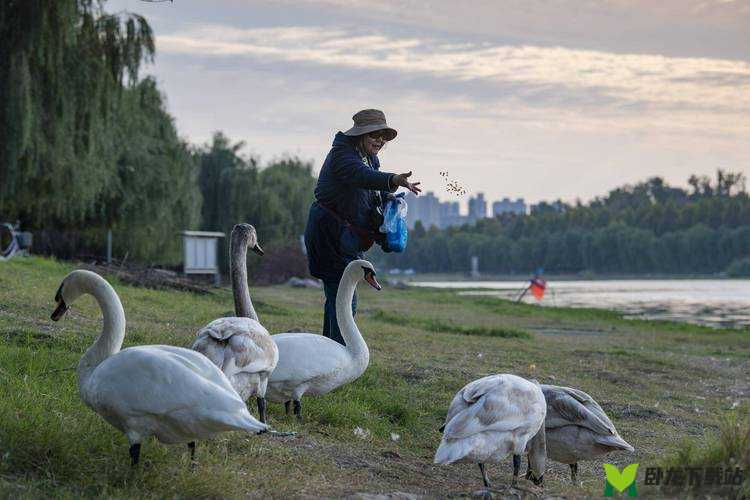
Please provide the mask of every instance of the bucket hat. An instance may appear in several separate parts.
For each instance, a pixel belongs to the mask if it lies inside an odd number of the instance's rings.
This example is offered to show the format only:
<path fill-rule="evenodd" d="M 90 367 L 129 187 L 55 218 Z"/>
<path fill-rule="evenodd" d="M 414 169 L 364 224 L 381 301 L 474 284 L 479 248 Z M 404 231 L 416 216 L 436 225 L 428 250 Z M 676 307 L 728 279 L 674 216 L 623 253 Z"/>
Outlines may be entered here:
<path fill-rule="evenodd" d="M 348 136 L 357 136 L 380 130 L 387 130 L 387 135 L 386 140 L 391 141 L 397 136 L 397 131 L 387 125 L 385 116 L 382 111 L 374 109 L 366 109 L 360 111 L 353 115 L 354 126 L 343 133 Z"/>

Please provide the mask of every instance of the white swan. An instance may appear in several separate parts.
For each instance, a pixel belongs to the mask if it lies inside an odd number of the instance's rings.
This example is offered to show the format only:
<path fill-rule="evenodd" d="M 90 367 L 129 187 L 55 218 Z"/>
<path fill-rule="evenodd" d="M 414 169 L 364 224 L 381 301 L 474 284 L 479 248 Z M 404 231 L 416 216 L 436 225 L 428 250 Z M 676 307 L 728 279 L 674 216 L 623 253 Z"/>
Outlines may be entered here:
<path fill-rule="evenodd" d="M 358 378 L 367 368 L 369 361 L 369 350 L 354 320 L 351 308 L 352 299 L 359 279 L 364 279 L 377 290 L 382 289 L 376 280 L 374 266 L 366 260 L 356 260 L 349 263 L 344 271 L 339 286 L 336 299 L 336 317 L 346 346 L 321 335 L 309 333 L 285 333 L 270 336 L 279 348 L 279 360 L 276 368 L 270 376 L 268 387 L 268 398 L 276 402 L 284 402 L 288 413 L 290 400 L 294 402 L 294 414 L 301 419 L 301 398 L 304 394 L 323 395 Z"/>
<path fill-rule="evenodd" d="M 614 451 L 621 450 L 633 452 L 634 448 L 619 435 L 613 424 L 601 407 L 591 396 L 581 390 L 551 385 L 540 385 L 546 400 L 547 412 L 545 421 L 547 456 L 552 460 L 570 465 L 572 482 L 576 482 L 578 467 L 578 461 L 591 459 Z"/>
<path fill-rule="evenodd" d="M 484 466 L 484 462 L 498 462 L 509 454 L 513 454 L 513 476 L 512 485 L 516 486 L 522 455 L 530 444 L 529 455 L 534 475 L 531 479 L 537 484 L 542 484 L 545 467 L 545 454 L 544 423 L 546 408 L 544 397 L 539 385 L 509 373 L 484 377 L 469 383 L 456 394 L 449 408 L 445 423 L 442 428 L 443 438 L 433 460 L 438 464 L 448 464 L 456 462 L 467 462 L 478 463 L 485 487 L 491 488 Z"/>
<path fill-rule="evenodd" d="M 250 297 L 246 263 L 246 256 L 248 248 L 263 256 L 263 252 L 257 241 L 256 229 L 250 224 L 241 223 L 234 226 L 230 241 L 230 267 L 236 317 L 227 317 L 216 319 L 197 332 L 197 337 L 191 348 L 206 356 L 218 367 L 222 370 L 242 399 L 246 401 L 252 396 L 256 396 L 260 421 L 265 423 L 267 419 L 265 398 L 269 376 L 276 366 L 279 357 L 277 345 L 272 341 L 268 332 L 259 322 Z"/>
<path fill-rule="evenodd" d="M 62 282 L 55 296 L 57 306 L 50 319 L 58 321 L 78 297 L 85 294 L 93 294 L 103 312 L 103 331 L 81 359 L 77 368 L 79 392 L 82 400 L 109 423 L 124 433 L 129 440 L 132 465 L 138 464 L 142 441 L 152 435 L 164 443 L 187 443 L 193 459 L 196 439 L 208 438 L 222 431 L 240 430 L 256 433 L 267 431 L 267 426 L 254 418 L 222 372 L 204 356 L 192 350 L 164 345 L 139 346 L 120 350 L 125 334 L 125 317 L 119 297 L 108 282 L 92 271 L 78 270 L 70 273 Z"/>

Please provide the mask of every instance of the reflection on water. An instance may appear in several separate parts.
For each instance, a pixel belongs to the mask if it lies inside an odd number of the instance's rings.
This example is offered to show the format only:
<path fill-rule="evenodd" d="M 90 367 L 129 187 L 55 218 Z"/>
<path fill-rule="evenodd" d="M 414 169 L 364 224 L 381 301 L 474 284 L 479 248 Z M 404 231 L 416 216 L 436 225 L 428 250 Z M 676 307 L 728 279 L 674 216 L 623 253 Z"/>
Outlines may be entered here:
<path fill-rule="evenodd" d="M 750 280 L 728 280 L 702 279 L 680 280 L 669 280 L 558 281 L 549 283 L 547 292 L 541 304 L 546 306 L 603 308 L 621 311 L 628 317 L 682 321 L 718 327 L 750 326 Z M 411 285 L 461 289 L 471 288 L 476 290 L 458 292 L 463 295 L 494 296 L 514 300 L 527 282 L 506 282 L 413 282 Z M 523 302 L 537 302 L 528 293 Z"/>

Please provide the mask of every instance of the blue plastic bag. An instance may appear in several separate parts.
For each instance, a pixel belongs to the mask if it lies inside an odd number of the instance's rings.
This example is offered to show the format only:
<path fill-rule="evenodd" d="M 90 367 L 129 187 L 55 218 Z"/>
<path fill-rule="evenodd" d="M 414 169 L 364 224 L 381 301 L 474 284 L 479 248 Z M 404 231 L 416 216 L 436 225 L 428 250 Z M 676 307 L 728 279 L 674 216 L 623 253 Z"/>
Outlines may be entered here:
<path fill-rule="evenodd" d="M 407 214 L 407 204 L 404 198 L 404 193 L 399 193 L 393 200 L 389 200 L 385 206 L 383 223 L 380 228 L 380 232 L 385 233 L 386 237 L 386 247 L 384 250 L 392 252 L 403 252 L 407 245 L 408 235 L 408 231 L 406 218 Z"/>

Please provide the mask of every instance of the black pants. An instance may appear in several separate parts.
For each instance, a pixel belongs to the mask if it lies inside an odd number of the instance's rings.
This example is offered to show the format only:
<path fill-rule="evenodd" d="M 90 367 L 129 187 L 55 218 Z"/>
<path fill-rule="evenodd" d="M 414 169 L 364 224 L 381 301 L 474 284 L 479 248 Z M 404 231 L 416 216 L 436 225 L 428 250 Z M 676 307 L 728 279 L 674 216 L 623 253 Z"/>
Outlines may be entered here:
<path fill-rule="evenodd" d="M 323 282 L 326 299 L 324 310 L 324 314 L 323 335 L 343 345 L 346 345 L 340 331 L 336 316 L 336 298 L 339 285 L 339 280 L 326 280 Z M 355 292 L 352 302 L 352 314 L 356 316 L 357 301 L 357 297 Z"/>

